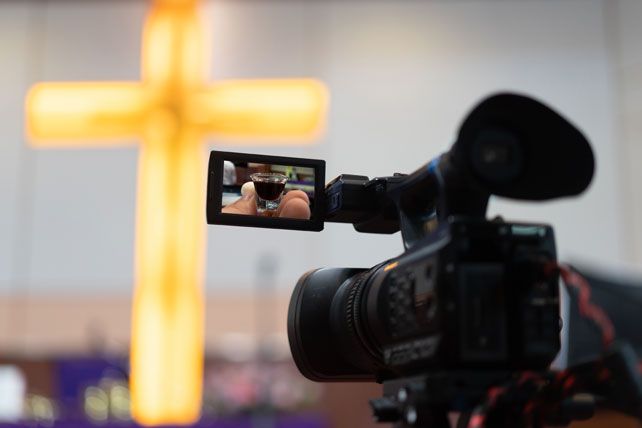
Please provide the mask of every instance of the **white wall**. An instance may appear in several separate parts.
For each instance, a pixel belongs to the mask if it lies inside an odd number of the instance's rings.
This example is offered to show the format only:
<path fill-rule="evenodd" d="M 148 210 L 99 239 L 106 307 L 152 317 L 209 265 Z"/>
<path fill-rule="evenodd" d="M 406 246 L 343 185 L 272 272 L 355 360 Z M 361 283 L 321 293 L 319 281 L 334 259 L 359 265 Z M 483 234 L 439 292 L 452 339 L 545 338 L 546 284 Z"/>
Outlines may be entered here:
<path fill-rule="evenodd" d="M 550 222 L 556 227 L 560 252 L 565 258 L 613 263 L 625 259 L 631 217 L 623 215 L 628 195 L 621 192 L 628 164 L 620 157 L 615 110 L 619 93 L 607 44 L 607 21 L 602 0 L 500 2 L 496 1 L 343 1 L 315 2 L 230 0 L 209 2 L 204 11 L 211 28 L 212 78 L 314 76 L 324 79 L 333 94 L 327 135 L 317 146 L 290 148 L 244 146 L 238 150 L 326 159 L 328 179 L 342 172 L 378 175 L 411 171 L 448 147 L 465 112 L 484 95 L 497 90 L 514 90 L 531 94 L 553 105 L 587 133 L 597 154 L 598 172 L 590 191 L 580 199 L 536 205 L 494 200 L 490 209 L 509 218 Z M 135 202 L 136 146 L 115 149 L 37 150 L 27 149 L 22 138 L 22 100 L 29 83 L 42 80 L 137 80 L 140 30 L 145 10 L 145 2 L 87 2 L 62 0 L 50 2 L 0 2 L 0 110 L 3 117 L 0 137 L 0 292 L 21 293 L 131 292 Z M 278 284 L 290 288 L 303 271 L 318 266 L 368 266 L 402 251 L 399 236 L 359 235 L 348 226 L 328 224 L 322 234 L 209 226 L 207 290 L 252 286 L 258 260 L 269 252 L 276 254 L 279 262 Z M 235 149 L 212 141 L 210 148 Z"/>
<path fill-rule="evenodd" d="M 623 167 L 623 210 L 625 214 L 624 223 L 629 229 L 623 243 L 629 261 L 642 265 L 642 190 L 639 185 L 642 181 L 642 32 L 640 21 L 642 17 L 642 2 L 635 0 L 620 0 L 609 4 L 605 8 L 607 20 L 608 38 L 611 56 L 612 75 L 616 83 L 617 94 L 619 102 L 616 111 L 616 124 L 618 132 L 618 145 L 620 149 L 620 162 Z"/>

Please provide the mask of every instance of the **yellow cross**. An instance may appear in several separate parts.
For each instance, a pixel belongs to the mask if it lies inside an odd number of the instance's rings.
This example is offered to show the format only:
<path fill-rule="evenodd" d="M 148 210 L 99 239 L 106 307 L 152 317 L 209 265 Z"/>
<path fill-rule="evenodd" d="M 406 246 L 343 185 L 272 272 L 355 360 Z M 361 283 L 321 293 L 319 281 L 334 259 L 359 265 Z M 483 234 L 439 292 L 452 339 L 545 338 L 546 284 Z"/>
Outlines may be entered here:
<path fill-rule="evenodd" d="M 202 282 L 204 251 L 204 165 L 202 141 L 206 134 L 227 138 L 270 138 L 288 142 L 301 137 L 311 140 L 320 130 L 325 113 L 327 98 L 323 85 L 311 79 L 230 81 L 207 84 L 206 44 L 198 14 L 197 0 L 156 0 L 147 19 L 143 35 L 141 82 L 40 83 L 31 89 L 26 101 L 27 133 L 35 146 L 86 146 L 88 138 L 102 144 L 113 144 L 116 139 L 138 138 L 141 142 L 138 176 L 138 195 L 135 264 L 135 283 L 131 352 L 132 413 L 135 419 L 142 424 L 191 423 L 199 418 L 201 404 L 203 359 L 203 301 Z"/>

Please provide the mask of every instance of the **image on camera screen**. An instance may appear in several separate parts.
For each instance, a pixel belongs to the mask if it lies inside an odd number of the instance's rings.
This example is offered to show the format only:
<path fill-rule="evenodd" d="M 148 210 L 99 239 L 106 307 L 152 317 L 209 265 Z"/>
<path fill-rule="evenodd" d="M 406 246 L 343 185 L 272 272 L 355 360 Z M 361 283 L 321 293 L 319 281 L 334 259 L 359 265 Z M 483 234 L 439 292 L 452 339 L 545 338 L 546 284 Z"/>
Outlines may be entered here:
<path fill-rule="evenodd" d="M 313 167 L 246 162 L 225 160 L 223 164 L 223 174 L 221 207 L 223 213 L 255 216 L 289 218 L 309 220 L 314 209 L 315 194 L 315 171 Z"/>

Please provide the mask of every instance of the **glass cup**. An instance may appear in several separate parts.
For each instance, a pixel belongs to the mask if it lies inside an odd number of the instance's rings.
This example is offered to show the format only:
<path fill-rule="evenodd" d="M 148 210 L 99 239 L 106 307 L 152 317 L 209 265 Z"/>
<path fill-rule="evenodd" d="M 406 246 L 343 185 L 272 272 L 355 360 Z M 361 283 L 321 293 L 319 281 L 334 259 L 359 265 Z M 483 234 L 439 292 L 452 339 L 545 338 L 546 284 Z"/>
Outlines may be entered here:
<path fill-rule="evenodd" d="M 260 215 L 273 216 L 278 208 L 282 198 L 285 185 L 288 179 L 285 175 L 278 173 L 255 173 L 250 175 L 252 181 L 257 195 L 257 199 L 256 201 L 258 214 Z"/>

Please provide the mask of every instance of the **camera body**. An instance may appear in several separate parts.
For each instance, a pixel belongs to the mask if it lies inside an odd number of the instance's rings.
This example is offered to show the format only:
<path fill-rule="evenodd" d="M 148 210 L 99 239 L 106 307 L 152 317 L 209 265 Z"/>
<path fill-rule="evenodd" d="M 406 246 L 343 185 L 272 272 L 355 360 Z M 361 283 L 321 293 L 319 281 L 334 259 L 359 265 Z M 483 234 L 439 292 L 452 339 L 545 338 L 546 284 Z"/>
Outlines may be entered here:
<path fill-rule="evenodd" d="M 289 311 L 288 333 L 295 362 L 304 376 L 317 381 L 379 381 L 421 373 L 430 370 L 481 369 L 506 370 L 545 369 L 559 352 L 559 293 L 557 276 L 548 272 L 547 267 L 556 261 L 553 231 L 550 226 L 452 218 L 423 242 L 401 256 L 368 270 L 342 269 L 321 269 L 305 274 L 295 287 Z"/>

